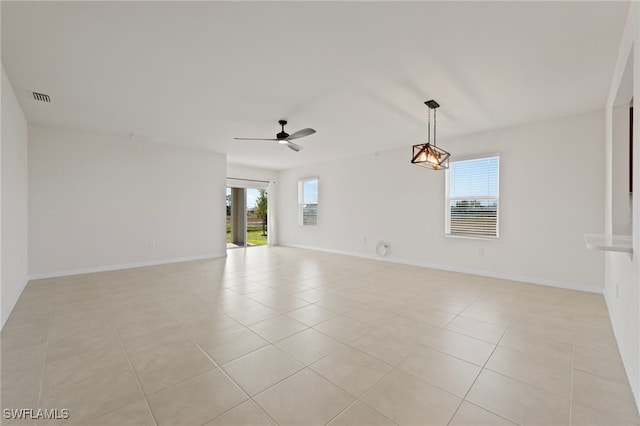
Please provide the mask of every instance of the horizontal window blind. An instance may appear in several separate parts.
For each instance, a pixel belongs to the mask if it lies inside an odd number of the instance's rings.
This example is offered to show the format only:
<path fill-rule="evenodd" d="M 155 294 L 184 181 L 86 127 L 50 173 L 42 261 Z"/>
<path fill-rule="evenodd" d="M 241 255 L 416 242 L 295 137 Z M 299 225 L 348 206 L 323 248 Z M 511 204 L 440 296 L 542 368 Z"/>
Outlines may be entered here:
<path fill-rule="evenodd" d="M 447 204 L 447 215 L 446 232 L 451 235 L 487 237 L 498 237 L 499 176 L 499 156 L 492 156 L 468 160 L 451 162 L 447 177 L 448 183 Z"/>

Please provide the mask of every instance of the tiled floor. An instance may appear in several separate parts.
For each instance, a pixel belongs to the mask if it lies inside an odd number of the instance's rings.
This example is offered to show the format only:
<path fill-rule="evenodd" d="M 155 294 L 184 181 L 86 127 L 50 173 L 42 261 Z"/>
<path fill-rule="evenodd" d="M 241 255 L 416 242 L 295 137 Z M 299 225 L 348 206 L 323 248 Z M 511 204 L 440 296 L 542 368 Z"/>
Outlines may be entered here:
<path fill-rule="evenodd" d="M 36 424 L 129 425 L 393 425 L 637 425 L 639 419 L 611 329 L 602 295 L 598 295 L 296 249 L 259 247 L 229 251 L 227 259 L 207 260 L 29 282 L 2 333 L 2 408 L 69 409 L 69 420 L 40 421 Z M 3 424 L 35 422 L 4 420 Z"/>

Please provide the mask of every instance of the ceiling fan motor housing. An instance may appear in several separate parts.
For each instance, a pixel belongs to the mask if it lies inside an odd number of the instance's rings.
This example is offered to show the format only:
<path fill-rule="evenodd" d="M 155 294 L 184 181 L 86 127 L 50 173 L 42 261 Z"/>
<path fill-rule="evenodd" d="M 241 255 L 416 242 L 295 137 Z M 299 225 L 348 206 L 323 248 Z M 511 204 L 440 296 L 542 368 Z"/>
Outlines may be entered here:
<path fill-rule="evenodd" d="M 285 120 L 279 120 L 279 123 L 282 127 L 282 131 L 280 132 L 276 135 L 277 139 L 285 139 L 289 137 L 290 135 L 284 131 L 284 127 L 287 123 L 287 121 Z"/>

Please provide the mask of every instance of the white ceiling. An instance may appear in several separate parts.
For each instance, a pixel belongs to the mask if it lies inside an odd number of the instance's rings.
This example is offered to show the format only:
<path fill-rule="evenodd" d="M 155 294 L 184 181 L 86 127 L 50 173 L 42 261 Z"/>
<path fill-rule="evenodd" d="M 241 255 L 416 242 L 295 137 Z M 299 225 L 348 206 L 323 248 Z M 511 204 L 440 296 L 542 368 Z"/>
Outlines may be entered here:
<path fill-rule="evenodd" d="M 151 141 L 227 153 L 229 162 L 279 169 L 401 147 L 421 142 L 426 137 L 426 100 L 434 98 L 442 105 L 438 112 L 438 139 L 603 108 L 626 16 L 629 2 L 15 2 L 1 1 L 2 60 L 29 122 L 126 135 L 133 133 Z M 305 148 L 299 154 L 271 142 L 235 142 L 232 137 L 273 137 L 279 130 L 277 119 L 289 119 L 288 133 L 312 126 L 318 133 L 298 141 Z M 50 94 L 52 104 L 37 103 L 30 98 L 31 90 Z"/>

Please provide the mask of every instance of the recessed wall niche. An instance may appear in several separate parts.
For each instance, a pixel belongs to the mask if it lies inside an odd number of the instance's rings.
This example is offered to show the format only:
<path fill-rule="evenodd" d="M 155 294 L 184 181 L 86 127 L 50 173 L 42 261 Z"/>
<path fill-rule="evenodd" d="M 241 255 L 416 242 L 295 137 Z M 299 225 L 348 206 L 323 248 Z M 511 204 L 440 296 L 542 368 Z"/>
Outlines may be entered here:
<path fill-rule="evenodd" d="M 612 183 L 612 228 L 613 234 L 631 235 L 632 231 L 633 203 L 633 191 L 632 182 L 633 173 L 637 173 L 637 170 L 633 170 L 632 161 L 632 140 L 633 124 L 632 120 L 633 96 L 633 84 L 634 62 L 632 52 L 629 56 L 613 107 L 612 116 Z"/>

